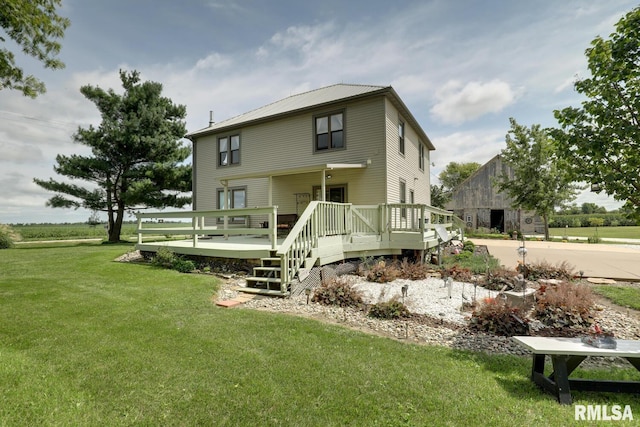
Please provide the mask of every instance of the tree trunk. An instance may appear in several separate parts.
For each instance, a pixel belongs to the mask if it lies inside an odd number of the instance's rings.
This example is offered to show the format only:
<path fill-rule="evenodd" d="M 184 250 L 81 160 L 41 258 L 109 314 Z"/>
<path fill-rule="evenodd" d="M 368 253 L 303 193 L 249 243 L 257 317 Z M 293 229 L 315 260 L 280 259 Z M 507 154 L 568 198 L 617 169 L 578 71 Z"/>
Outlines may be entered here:
<path fill-rule="evenodd" d="M 115 219 L 110 211 L 109 228 L 109 232 L 108 241 L 111 243 L 116 243 L 120 242 L 120 237 L 124 214 L 124 206 L 119 202 L 117 211 L 115 214 Z"/>
<path fill-rule="evenodd" d="M 544 227 L 544 232 L 545 238 L 544 236 L 545 241 L 548 241 L 550 236 L 549 235 L 549 227 L 548 214 L 544 214 L 546 215 L 543 215 Z"/>

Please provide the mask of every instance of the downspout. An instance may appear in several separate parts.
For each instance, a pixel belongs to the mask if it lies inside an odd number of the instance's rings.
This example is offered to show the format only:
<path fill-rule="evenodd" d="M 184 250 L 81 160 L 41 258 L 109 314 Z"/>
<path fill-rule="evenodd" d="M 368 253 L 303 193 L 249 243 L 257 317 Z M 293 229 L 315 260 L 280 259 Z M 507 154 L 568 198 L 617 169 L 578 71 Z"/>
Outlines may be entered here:
<path fill-rule="evenodd" d="M 321 172 L 321 201 L 325 202 L 326 200 L 326 179 L 325 172 L 326 174 L 326 169 L 323 169 Z"/>

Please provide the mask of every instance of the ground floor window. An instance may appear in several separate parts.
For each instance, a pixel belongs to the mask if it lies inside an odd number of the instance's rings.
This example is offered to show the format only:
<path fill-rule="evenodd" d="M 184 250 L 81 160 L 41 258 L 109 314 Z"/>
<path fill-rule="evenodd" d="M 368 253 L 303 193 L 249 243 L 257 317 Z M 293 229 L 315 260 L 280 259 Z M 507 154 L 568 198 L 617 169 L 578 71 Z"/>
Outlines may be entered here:
<path fill-rule="evenodd" d="M 228 209 L 238 209 L 247 207 L 246 192 L 246 187 L 229 187 L 228 191 L 229 197 L 229 202 L 227 206 Z M 217 209 L 224 209 L 225 205 L 225 193 L 224 189 L 217 189 Z M 234 217 L 229 220 L 232 223 L 245 223 L 246 217 L 242 217 Z M 219 222 L 222 222 L 222 219 L 219 219 Z"/>
<path fill-rule="evenodd" d="M 342 203 L 346 203 L 347 199 L 347 189 L 346 185 L 329 185 L 325 187 L 325 201 L 331 202 Z M 314 186 L 313 189 L 314 200 L 322 200 L 322 190 L 320 186 Z"/>

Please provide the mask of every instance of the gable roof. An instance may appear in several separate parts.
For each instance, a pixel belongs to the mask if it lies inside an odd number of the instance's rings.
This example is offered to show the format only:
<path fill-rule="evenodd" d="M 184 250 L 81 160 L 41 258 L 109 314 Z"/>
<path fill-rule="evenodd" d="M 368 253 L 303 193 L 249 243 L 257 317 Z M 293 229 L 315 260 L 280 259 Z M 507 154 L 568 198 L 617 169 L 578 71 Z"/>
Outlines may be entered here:
<path fill-rule="evenodd" d="M 228 129 L 274 119 L 278 117 L 301 112 L 326 105 L 368 97 L 382 95 L 387 96 L 402 115 L 412 126 L 430 150 L 436 150 L 426 134 L 405 105 L 391 86 L 360 85 L 348 84 L 336 84 L 333 85 L 294 95 L 242 114 L 213 124 L 207 127 L 187 134 L 186 137 L 192 140 L 199 137 L 224 131 Z"/>

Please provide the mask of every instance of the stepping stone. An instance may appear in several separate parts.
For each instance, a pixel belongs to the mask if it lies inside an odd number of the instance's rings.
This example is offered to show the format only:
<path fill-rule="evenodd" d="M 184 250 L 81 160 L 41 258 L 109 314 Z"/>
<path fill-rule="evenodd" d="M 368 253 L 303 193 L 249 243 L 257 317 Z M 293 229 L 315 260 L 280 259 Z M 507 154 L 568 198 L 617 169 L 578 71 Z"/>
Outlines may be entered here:
<path fill-rule="evenodd" d="M 233 300 L 229 300 L 221 301 L 216 302 L 216 305 L 227 308 L 231 308 L 241 304 L 242 304 L 242 302 L 231 299 Z"/>

